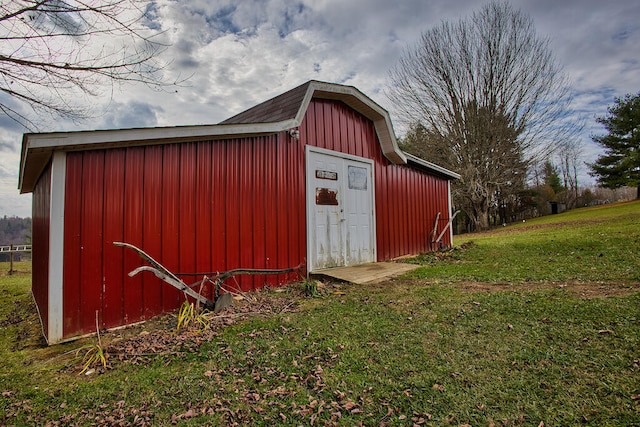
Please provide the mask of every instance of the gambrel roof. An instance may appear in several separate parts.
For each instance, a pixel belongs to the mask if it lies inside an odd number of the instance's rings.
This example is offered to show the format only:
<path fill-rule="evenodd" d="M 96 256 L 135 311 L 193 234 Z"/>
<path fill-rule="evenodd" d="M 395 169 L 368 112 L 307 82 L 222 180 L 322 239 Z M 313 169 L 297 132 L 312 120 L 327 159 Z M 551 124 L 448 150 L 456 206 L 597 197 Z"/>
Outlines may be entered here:
<path fill-rule="evenodd" d="M 411 163 L 451 179 L 457 179 L 460 175 L 403 152 L 398 146 L 389 114 L 386 110 L 354 87 L 312 80 L 236 115 L 216 125 L 203 125 L 126 129 L 24 134 L 23 138 L 18 188 L 22 194 L 31 192 L 55 150 L 85 150 L 137 145 L 163 144 L 184 141 L 232 138 L 270 134 L 297 128 L 301 123 L 312 98 L 330 99 L 341 101 L 373 122 L 382 151 L 388 160 L 395 164 Z"/>

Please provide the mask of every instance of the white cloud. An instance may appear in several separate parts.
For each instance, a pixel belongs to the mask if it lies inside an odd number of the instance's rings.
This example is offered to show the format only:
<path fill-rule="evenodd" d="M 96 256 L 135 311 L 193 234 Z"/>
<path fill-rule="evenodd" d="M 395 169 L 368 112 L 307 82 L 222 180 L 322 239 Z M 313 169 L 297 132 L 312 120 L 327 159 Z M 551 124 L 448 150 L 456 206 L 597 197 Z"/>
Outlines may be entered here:
<path fill-rule="evenodd" d="M 401 0 L 394 2 L 383 0 L 304 0 L 299 2 L 284 0 L 250 0 L 239 2 L 232 0 L 160 0 L 150 5 L 147 26 L 165 31 L 160 38 L 170 43 L 160 59 L 168 63 L 167 78 L 191 77 L 186 84 L 166 91 L 155 91 L 143 86 L 117 87 L 90 102 L 102 116 L 83 124 L 56 122 L 44 124 L 43 131 L 119 127 L 164 126 L 215 123 L 310 79 L 315 79 L 354 85 L 393 113 L 393 109 L 383 94 L 389 68 L 397 61 L 406 45 L 416 43 L 421 33 L 444 21 L 457 20 L 480 8 L 481 4 L 471 0 Z M 640 3 L 634 0 L 601 1 L 595 0 L 512 0 L 512 4 L 533 18 L 538 34 L 549 37 L 558 61 L 564 65 L 575 86 L 576 120 L 584 119 L 587 124 L 583 138 L 586 160 L 593 161 L 600 149 L 590 142 L 589 134 L 601 131 L 593 117 L 604 114 L 615 96 L 639 92 L 640 58 Z M 25 196 L 18 196 L 16 189 L 21 131 L 0 116 L 1 139 L 0 168 L 6 175 L 0 181 L 0 215 L 29 215 Z M 583 172 L 585 182 L 593 180 Z"/>
<path fill-rule="evenodd" d="M 98 129 L 116 129 L 145 127 L 154 127 L 158 125 L 157 115 L 163 111 L 162 107 L 158 105 L 140 102 L 133 100 L 123 103 L 114 101 L 109 105 L 107 110 L 102 119 L 102 125 L 93 125 Z"/>

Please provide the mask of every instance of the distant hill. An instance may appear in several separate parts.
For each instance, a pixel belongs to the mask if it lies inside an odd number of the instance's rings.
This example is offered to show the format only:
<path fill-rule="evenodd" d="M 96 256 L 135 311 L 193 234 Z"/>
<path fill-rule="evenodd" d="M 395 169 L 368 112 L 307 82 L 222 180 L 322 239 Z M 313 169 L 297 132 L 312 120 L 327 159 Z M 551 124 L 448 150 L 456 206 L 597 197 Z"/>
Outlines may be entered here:
<path fill-rule="evenodd" d="M 31 234 L 32 222 L 31 218 L 9 217 L 5 215 L 4 217 L 0 217 L 0 246 L 15 244 L 31 244 Z"/>

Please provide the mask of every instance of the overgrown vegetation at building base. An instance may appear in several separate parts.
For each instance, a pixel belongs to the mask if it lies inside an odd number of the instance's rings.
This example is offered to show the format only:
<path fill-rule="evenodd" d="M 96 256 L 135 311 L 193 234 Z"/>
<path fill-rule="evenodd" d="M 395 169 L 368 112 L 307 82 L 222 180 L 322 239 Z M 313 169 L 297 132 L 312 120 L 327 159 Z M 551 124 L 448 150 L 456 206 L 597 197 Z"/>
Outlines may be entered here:
<path fill-rule="evenodd" d="M 424 267 L 411 277 L 398 278 L 378 285 L 315 284 L 316 298 L 304 297 L 305 284 L 255 293 L 255 302 L 242 301 L 218 316 L 211 328 L 176 329 L 177 316 L 168 316 L 137 327 L 102 335 L 108 358 L 108 369 L 90 375 L 78 374 L 82 368 L 74 350 L 96 339 L 44 348 L 28 293 L 29 275 L 0 276 L 0 353 L 4 368 L 0 376 L 0 424 L 17 425 L 96 425 L 276 425 L 541 425 L 636 425 L 640 423 L 640 355 L 636 352 L 640 345 L 640 255 L 628 245 L 640 237 L 640 206 L 639 202 L 557 215 L 456 241 L 458 250 L 421 257 Z M 607 268 L 595 263 L 609 259 Z M 518 261 L 522 266 L 501 267 Z M 579 273 L 586 268 L 592 277 Z"/>

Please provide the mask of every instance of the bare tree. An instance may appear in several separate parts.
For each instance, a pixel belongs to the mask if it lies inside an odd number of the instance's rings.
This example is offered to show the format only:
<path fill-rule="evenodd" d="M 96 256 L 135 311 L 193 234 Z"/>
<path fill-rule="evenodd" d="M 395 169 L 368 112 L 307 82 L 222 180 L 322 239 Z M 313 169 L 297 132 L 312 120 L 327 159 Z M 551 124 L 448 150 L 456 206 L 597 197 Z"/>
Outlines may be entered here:
<path fill-rule="evenodd" d="M 405 50 L 398 64 L 391 70 L 388 94 L 400 119 L 414 127 L 419 123 L 424 129 L 424 139 L 420 142 L 432 159 L 459 173 L 462 177 L 454 187 L 454 200 L 472 219 L 479 230 L 489 226 L 489 208 L 498 194 L 509 188 L 518 188 L 526 174 L 529 163 L 546 157 L 578 130 L 569 117 L 570 92 L 566 77 L 550 52 L 548 40 L 537 37 L 531 19 L 507 4 L 494 2 L 489 4 L 467 19 L 454 24 L 446 22 L 424 33 L 416 46 Z"/>
<path fill-rule="evenodd" d="M 56 117 L 79 119 L 88 116 L 86 98 L 98 95 L 105 86 L 109 89 L 116 82 L 140 82 L 157 87 L 173 84 L 164 81 L 163 71 L 164 65 L 157 61 L 157 56 L 165 47 L 154 38 L 158 34 L 147 18 L 148 1 L 131 0 L 84 1 L 80 0 L 13 0 L 0 2 L 0 92 L 5 95 L 0 97 L 0 111 L 29 129 L 37 128 L 36 122 L 19 105 L 26 104 L 37 113 L 45 112 Z"/>
<path fill-rule="evenodd" d="M 578 168 L 581 163 L 582 149 L 581 141 L 577 139 L 566 141 L 556 154 L 560 160 L 559 165 L 560 172 L 561 172 L 566 193 L 565 202 L 570 209 L 576 207 L 579 195 L 578 180 Z"/>

